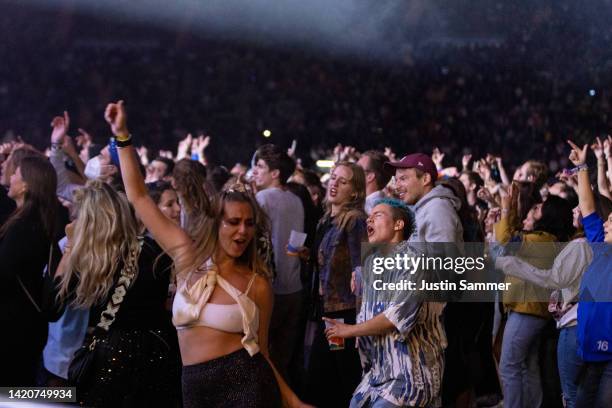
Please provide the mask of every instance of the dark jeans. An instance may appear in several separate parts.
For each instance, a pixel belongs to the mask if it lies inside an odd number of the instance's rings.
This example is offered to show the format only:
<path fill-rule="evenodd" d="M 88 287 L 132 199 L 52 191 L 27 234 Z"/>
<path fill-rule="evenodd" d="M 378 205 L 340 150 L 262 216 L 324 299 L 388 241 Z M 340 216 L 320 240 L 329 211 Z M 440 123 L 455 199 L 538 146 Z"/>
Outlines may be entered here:
<path fill-rule="evenodd" d="M 285 380 L 289 380 L 289 366 L 296 351 L 298 334 L 304 330 L 300 325 L 302 322 L 302 315 L 303 295 L 301 291 L 295 293 L 283 295 L 275 295 L 274 305 L 271 318 L 269 334 L 270 352 L 270 357 L 276 368 Z"/>
<path fill-rule="evenodd" d="M 612 406 L 612 360 L 610 361 L 585 363 L 578 387 L 576 401 L 576 408 L 608 408 Z"/>
<path fill-rule="evenodd" d="M 361 379 L 361 367 L 358 352 L 355 346 L 355 339 L 345 339 L 345 349 L 331 351 L 324 332 L 325 328 L 323 321 L 321 321 L 316 332 L 310 355 L 306 378 L 306 394 L 304 400 L 320 408 L 329 407 L 348 407 L 353 393 Z M 324 314 L 326 317 L 336 319 L 343 318 L 346 324 L 355 324 L 356 316 L 356 309 Z"/>

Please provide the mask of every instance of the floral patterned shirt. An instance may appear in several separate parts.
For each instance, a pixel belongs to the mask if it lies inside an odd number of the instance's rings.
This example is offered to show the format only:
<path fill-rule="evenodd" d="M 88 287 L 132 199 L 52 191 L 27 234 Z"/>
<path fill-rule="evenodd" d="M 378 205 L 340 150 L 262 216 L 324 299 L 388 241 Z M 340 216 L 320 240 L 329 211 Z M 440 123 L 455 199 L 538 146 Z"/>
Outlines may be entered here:
<path fill-rule="evenodd" d="M 332 312 L 344 310 L 356 309 L 356 298 L 350 289 L 351 274 L 361 265 L 361 243 L 365 240 L 366 234 L 365 213 L 363 218 L 357 218 L 346 228 L 342 229 L 331 221 L 321 223 L 320 228 L 327 228 L 318 247 L 317 258 L 319 269 L 319 293 L 322 297 L 324 312 Z"/>

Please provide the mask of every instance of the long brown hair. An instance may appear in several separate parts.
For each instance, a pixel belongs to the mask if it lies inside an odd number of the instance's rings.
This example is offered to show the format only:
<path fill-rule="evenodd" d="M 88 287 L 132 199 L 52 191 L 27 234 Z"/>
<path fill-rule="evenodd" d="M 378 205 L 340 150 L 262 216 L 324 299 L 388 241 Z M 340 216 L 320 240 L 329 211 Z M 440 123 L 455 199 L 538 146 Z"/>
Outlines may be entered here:
<path fill-rule="evenodd" d="M 0 237 L 4 236 L 11 226 L 20 220 L 33 214 L 37 216 L 41 223 L 46 236 L 50 241 L 54 238 L 56 230 L 56 216 L 58 209 L 58 201 L 56 196 L 57 182 L 57 176 L 53 167 L 46 158 L 37 156 L 23 157 L 18 166 L 23 180 L 27 186 L 23 204 L 20 208 L 16 209 L 6 222 L 0 229 Z"/>
<path fill-rule="evenodd" d="M 339 161 L 334 166 L 333 170 L 338 167 L 343 166 L 348 168 L 352 171 L 352 176 L 349 181 L 354 194 L 349 201 L 341 205 L 340 210 L 334 219 L 334 223 L 343 229 L 351 225 L 354 220 L 358 218 L 365 218 L 366 216 L 364 209 L 366 193 L 365 173 L 361 167 L 354 163 L 346 161 Z M 326 210 L 323 219 L 328 219 L 331 215 L 331 203 L 326 201 L 325 206 Z"/>
<path fill-rule="evenodd" d="M 5 164 L 5 170 L 2 175 L 2 180 L 0 180 L 0 184 L 8 186 L 10 182 L 10 178 L 15 172 L 17 168 L 25 157 L 37 157 L 46 158 L 43 154 L 30 145 L 23 145 L 13 150 L 7 158 Z"/>

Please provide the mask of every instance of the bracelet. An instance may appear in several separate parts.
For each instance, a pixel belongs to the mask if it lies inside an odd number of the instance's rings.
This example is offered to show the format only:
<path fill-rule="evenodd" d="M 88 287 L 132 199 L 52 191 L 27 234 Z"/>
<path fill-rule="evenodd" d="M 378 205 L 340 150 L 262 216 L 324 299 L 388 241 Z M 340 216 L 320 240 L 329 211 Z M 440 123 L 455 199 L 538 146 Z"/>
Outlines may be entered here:
<path fill-rule="evenodd" d="M 131 139 L 131 135 L 129 133 L 127 134 L 119 134 L 115 136 L 115 137 L 118 142 L 130 140 Z"/>
<path fill-rule="evenodd" d="M 132 142 L 131 137 L 126 140 L 117 140 L 116 142 L 117 148 L 122 148 L 133 145 L 132 144 Z"/>
<path fill-rule="evenodd" d="M 572 175 L 577 173 L 580 171 L 587 171 L 588 169 L 588 165 L 585 163 L 584 163 L 577 166 L 570 170 L 570 172 Z"/>

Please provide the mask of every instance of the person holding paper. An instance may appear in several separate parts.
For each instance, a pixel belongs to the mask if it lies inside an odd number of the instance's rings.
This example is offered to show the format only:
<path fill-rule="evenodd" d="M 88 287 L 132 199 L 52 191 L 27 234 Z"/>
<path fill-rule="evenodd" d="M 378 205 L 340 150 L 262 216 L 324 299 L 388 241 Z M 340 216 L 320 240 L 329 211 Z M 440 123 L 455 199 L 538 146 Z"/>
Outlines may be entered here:
<path fill-rule="evenodd" d="M 280 146 L 269 144 L 260 147 L 255 154 L 255 165 L 253 169 L 253 179 L 258 190 L 256 197 L 258 203 L 270 218 L 270 227 L 276 275 L 273 283 L 274 295 L 274 306 L 270 328 L 270 355 L 284 378 L 288 377 L 289 367 L 298 343 L 299 323 L 303 300 L 299 258 L 287 255 L 286 250 L 291 231 L 304 232 L 304 210 L 301 200 L 286 187 L 287 181 L 295 169 L 295 163 Z"/>

